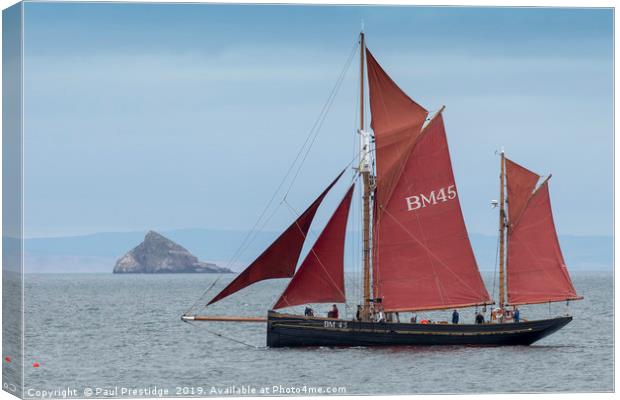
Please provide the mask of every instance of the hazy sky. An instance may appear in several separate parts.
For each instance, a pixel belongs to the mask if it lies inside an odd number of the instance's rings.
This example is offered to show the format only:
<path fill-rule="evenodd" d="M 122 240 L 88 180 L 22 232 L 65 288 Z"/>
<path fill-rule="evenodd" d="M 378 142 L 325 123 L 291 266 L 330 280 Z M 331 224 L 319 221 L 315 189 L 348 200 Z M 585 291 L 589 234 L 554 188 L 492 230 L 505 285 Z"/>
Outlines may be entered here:
<path fill-rule="evenodd" d="M 463 213 L 470 232 L 494 234 L 498 217 L 488 203 L 497 198 L 499 161 L 494 151 L 504 145 L 509 157 L 542 174 L 552 172 L 551 192 L 556 222 L 561 234 L 612 234 L 613 158 L 612 11 L 608 9 L 464 8 L 191 5 L 187 4 L 108 4 L 26 3 L 25 12 L 25 234 L 30 237 L 114 231 L 187 228 L 250 229 L 280 181 L 316 119 L 357 38 L 363 19 L 369 47 L 391 76 L 412 97 L 432 111 L 446 104 L 445 121 Z M 355 130 L 358 63 L 355 59 L 287 201 L 298 210 L 306 206 L 352 158 L 357 145 Z M 282 205 L 266 229 L 278 229 L 292 220 L 290 210 Z M 322 221 L 344 189 L 343 181 L 320 215 Z"/>

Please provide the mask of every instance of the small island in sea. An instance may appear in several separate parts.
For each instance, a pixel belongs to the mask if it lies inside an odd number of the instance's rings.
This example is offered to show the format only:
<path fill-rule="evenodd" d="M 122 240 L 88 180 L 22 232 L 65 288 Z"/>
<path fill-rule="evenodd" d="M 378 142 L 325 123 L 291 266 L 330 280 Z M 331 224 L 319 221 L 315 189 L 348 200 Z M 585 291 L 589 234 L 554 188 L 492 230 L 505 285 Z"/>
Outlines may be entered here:
<path fill-rule="evenodd" d="M 216 264 L 202 262 L 185 248 L 158 233 L 150 230 L 145 236 L 144 241 L 120 258 L 113 269 L 113 273 L 233 273 L 233 271 L 227 268 L 217 266 Z"/>

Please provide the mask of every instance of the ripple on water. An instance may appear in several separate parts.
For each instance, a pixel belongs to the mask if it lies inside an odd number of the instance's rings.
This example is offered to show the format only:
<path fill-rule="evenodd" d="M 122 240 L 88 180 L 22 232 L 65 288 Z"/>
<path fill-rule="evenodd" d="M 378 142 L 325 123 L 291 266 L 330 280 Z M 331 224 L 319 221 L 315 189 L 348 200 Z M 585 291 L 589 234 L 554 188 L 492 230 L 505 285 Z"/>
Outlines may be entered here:
<path fill-rule="evenodd" d="M 26 368 L 27 387 L 48 388 L 70 384 L 78 387 L 127 385 L 131 386 L 154 385 L 172 388 L 178 385 L 240 385 L 269 386 L 278 384 L 347 386 L 347 393 L 370 394 L 504 392 L 612 391 L 613 384 L 613 298 L 611 273 L 576 273 L 573 278 L 578 291 L 587 299 L 570 305 L 575 320 L 565 328 L 535 345 L 527 347 L 382 347 L 274 349 L 265 348 L 265 325 L 210 323 L 208 329 L 258 347 L 249 347 L 217 337 L 206 331 L 205 325 L 181 323 L 179 316 L 213 280 L 215 276 L 171 275 L 136 275 L 122 278 L 111 274 L 58 274 L 26 276 L 26 360 L 40 359 L 41 369 Z M 285 282 L 263 282 L 217 304 L 210 309 L 211 314 L 263 315 Z M 548 306 L 522 307 L 522 313 L 530 318 L 548 316 Z M 446 312 L 426 313 L 435 320 L 448 319 Z M 463 310 L 462 318 L 473 318 L 473 311 Z M 326 312 L 328 305 L 316 305 L 315 310 Z M 561 304 L 552 312 L 561 313 L 565 310 Z M 222 288 L 230 277 L 219 281 Z"/>

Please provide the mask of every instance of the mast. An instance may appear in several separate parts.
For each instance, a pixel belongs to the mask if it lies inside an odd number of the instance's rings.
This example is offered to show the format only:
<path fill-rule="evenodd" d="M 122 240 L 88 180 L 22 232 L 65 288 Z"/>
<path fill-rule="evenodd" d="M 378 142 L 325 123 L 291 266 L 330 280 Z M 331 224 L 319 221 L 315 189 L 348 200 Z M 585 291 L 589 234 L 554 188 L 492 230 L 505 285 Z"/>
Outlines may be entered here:
<path fill-rule="evenodd" d="M 369 149 L 370 151 L 370 134 L 364 131 L 365 126 L 364 121 L 364 71 L 365 61 L 364 57 L 365 51 L 365 39 L 363 30 L 360 34 L 360 126 L 359 130 L 360 136 L 361 157 L 360 170 L 362 176 L 363 186 L 363 287 L 363 319 L 365 320 L 369 318 L 371 292 L 370 259 L 370 249 L 371 245 L 370 240 L 370 198 L 372 189 L 371 186 L 371 167 Z"/>
<path fill-rule="evenodd" d="M 499 308 L 503 310 L 505 297 L 505 284 L 504 286 L 505 278 L 504 279 L 505 271 L 505 232 L 506 228 L 505 207 L 505 155 L 503 150 L 501 151 L 500 196 L 499 227 L 500 240 L 499 269 Z"/>

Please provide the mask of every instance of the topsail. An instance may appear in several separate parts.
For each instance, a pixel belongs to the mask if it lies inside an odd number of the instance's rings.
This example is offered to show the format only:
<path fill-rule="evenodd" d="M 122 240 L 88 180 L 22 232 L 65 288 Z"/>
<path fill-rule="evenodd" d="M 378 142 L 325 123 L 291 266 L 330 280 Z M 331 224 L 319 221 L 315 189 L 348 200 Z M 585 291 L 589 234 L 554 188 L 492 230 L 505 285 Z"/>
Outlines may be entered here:
<path fill-rule="evenodd" d="M 377 190 L 376 205 L 381 206 L 387 203 L 403 171 L 403 167 L 427 117 L 428 111 L 414 101 L 396 85 L 378 63 L 369 50 L 366 50 L 372 119 L 371 124 L 375 137 L 377 172 L 376 176 Z"/>

